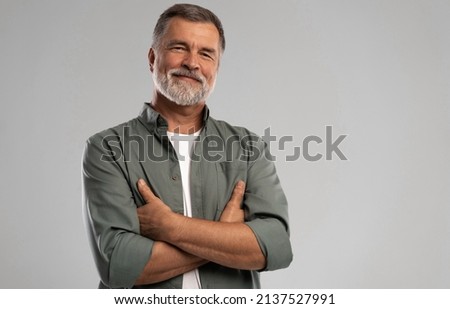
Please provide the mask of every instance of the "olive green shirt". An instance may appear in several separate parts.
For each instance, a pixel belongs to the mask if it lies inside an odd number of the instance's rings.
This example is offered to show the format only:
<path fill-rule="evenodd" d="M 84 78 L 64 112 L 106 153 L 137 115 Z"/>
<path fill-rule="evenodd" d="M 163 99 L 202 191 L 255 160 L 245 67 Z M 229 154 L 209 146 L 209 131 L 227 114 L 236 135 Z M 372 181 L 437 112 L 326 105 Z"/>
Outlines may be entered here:
<path fill-rule="evenodd" d="M 101 279 L 100 288 L 182 288 L 182 275 L 154 284 L 136 287 L 134 283 L 143 270 L 152 253 L 153 240 L 140 235 L 139 224 L 136 209 L 145 204 L 137 189 L 138 178 L 145 179 L 155 194 L 175 212 L 183 214 L 182 182 L 177 155 L 167 136 L 167 123 L 163 117 L 151 108 L 150 104 L 146 103 L 138 117 L 127 122 L 94 135 L 87 140 L 83 156 L 82 172 L 83 184 L 83 213 L 95 262 Z M 262 139 L 249 131 L 209 117 L 209 111 L 205 105 L 203 120 L 203 129 L 194 144 L 191 160 L 190 188 L 193 217 L 218 221 L 237 181 L 241 179 L 247 183 L 243 203 L 245 222 L 253 231 L 266 258 L 266 270 L 274 270 L 287 267 L 293 259 L 289 236 L 287 201 L 266 145 Z M 210 262 L 198 268 L 202 288 L 260 288 L 259 272 L 229 268 Z"/>

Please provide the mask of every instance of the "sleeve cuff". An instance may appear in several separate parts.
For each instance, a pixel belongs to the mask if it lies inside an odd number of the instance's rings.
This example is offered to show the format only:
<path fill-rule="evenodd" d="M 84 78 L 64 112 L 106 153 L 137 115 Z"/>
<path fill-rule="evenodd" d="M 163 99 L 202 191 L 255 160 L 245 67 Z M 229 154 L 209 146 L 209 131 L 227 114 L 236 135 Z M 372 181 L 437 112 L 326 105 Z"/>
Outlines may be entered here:
<path fill-rule="evenodd" d="M 285 268 L 291 263 L 293 256 L 289 236 L 282 223 L 274 218 L 269 218 L 261 219 L 259 218 L 245 223 L 253 230 L 261 249 L 266 258 L 266 267 L 262 271 L 267 271 Z"/>
<path fill-rule="evenodd" d="M 129 288 L 133 287 L 137 278 L 139 277 L 150 257 L 154 241 L 136 234 L 123 233 L 115 248 L 111 258 L 109 282 L 109 287 L 114 288 L 122 287 Z"/>

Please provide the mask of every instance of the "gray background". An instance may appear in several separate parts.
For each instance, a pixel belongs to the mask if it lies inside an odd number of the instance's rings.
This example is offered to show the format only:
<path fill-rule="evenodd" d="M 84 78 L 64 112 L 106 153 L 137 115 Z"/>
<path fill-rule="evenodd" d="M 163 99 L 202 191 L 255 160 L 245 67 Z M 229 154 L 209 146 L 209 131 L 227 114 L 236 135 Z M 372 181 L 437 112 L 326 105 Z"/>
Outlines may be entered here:
<path fill-rule="evenodd" d="M 363 1 L 359 0 L 337 1 L 253 1 L 196 1 L 217 13 L 223 21 L 228 45 L 223 59 L 216 90 L 208 102 L 214 116 L 248 128 L 261 135 L 268 126 L 276 137 L 291 135 L 294 139 L 283 150 L 272 143 L 272 150 L 290 205 L 294 261 L 288 269 L 262 274 L 263 288 L 450 288 L 450 167 L 449 162 L 450 104 L 450 1 Z M 144 102 L 150 99 L 152 86 L 146 58 L 154 25 L 159 15 L 172 1 L 62 1 L 52 0 L 34 1 L 0 0 L 0 100 L 1 104 L 0 123 L 1 145 L 0 288 L 96 288 L 98 279 L 81 217 L 81 155 L 84 142 L 90 135 L 136 116 Z M 339 147 L 350 160 L 322 160 L 311 162 L 301 158 L 291 163 L 285 160 L 307 135 L 316 135 L 324 139 L 326 125 L 332 125 L 334 138 L 341 134 L 348 135 Z M 311 153 L 324 152 L 324 144 L 311 147 Z"/>

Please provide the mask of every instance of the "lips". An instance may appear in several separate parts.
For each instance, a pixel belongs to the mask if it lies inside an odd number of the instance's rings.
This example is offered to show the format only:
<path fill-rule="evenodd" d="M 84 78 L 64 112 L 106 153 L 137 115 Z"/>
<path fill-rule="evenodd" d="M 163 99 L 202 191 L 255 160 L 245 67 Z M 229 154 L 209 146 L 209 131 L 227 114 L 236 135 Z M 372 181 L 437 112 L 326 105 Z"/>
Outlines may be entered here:
<path fill-rule="evenodd" d="M 204 83 L 204 82 L 201 76 L 198 76 L 198 75 L 188 71 L 182 70 L 175 70 L 169 73 L 171 74 L 171 75 L 176 77 L 183 78 L 188 78 L 196 81 L 202 84 Z"/>
<path fill-rule="evenodd" d="M 199 78 L 191 76 L 192 75 L 178 74 L 173 74 L 173 76 L 183 78 L 188 78 L 192 80 L 194 80 L 198 82 L 202 83 L 202 82 Z"/>

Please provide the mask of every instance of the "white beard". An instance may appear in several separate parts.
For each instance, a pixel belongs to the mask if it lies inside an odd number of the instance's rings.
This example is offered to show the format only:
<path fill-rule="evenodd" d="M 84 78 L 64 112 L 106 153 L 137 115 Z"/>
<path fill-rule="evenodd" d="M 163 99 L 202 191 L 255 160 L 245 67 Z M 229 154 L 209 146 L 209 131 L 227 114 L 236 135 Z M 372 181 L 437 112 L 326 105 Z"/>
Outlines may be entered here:
<path fill-rule="evenodd" d="M 183 68 L 173 69 L 168 71 L 167 74 L 163 74 L 157 70 L 157 66 L 155 61 L 155 69 L 153 73 L 153 77 L 154 83 L 158 91 L 170 100 L 181 106 L 189 106 L 194 105 L 200 102 L 205 101 L 214 88 L 215 82 L 212 87 L 209 87 L 205 77 L 201 74 L 195 73 Z M 184 75 L 195 79 L 199 81 L 198 87 L 193 85 L 187 81 L 181 80 L 173 75 Z"/>

